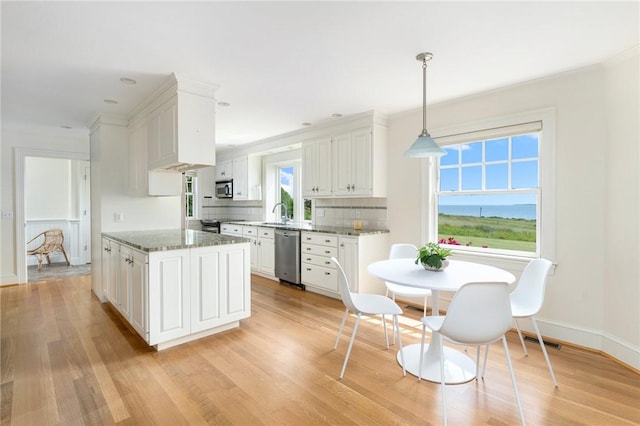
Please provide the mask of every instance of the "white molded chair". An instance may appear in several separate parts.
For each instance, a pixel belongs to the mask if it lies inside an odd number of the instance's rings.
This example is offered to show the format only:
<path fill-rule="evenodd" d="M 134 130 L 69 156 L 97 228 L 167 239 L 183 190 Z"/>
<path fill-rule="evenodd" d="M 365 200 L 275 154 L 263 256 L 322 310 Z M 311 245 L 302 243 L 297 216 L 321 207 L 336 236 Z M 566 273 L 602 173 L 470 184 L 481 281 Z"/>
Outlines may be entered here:
<path fill-rule="evenodd" d="M 391 298 L 395 301 L 396 296 L 413 297 L 424 297 L 423 311 L 423 315 L 426 316 L 427 304 L 428 299 L 432 294 L 431 290 L 427 289 L 418 288 L 386 282 L 385 281 L 386 289 L 386 294 L 388 297 L 391 293 Z M 389 255 L 389 259 L 408 258 L 416 258 L 418 250 L 416 246 L 412 244 L 392 244 Z"/>
<path fill-rule="evenodd" d="M 402 309 L 393 301 L 387 297 L 375 294 L 365 294 L 351 293 L 345 272 L 336 258 L 332 256 L 331 260 L 336 264 L 339 274 L 341 298 L 346 307 L 334 347 L 336 350 L 349 312 L 350 310 L 356 315 L 356 319 L 341 372 L 340 377 L 342 380 L 346 368 L 362 314 L 369 315 L 381 315 L 384 327 L 384 331 L 386 347 L 387 350 L 389 346 L 386 326 L 385 315 L 392 315 L 394 327 L 398 332 L 398 339 L 403 367 L 403 375 L 406 375 L 404 356 L 402 352 L 402 346 L 401 335 L 398 327 L 398 315 L 402 314 Z"/>
<path fill-rule="evenodd" d="M 511 377 L 514 392 L 522 424 L 526 423 L 516 383 L 505 334 L 511 328 L 512 316 L 508 284 L 503 282 L 484 283 L 468 283 L 462 286 L 454 296 L 448 308 L 446 316 L 430 316 L 422 318 L 423 330 L 421 343 L 420 372 L 423 364 L 426 327 L 430 328 L 432 332 L 440 334 L 442 338 L 452 343 L 463 345 L 487 345 L 501 339 Z M 445 426 L 447 424 L 444 357 L 444 350 L 441 345 L 440 361 L 442 408 Z"/>
<path fill-rule="evenodd" d="M 528 355 L 524 340 L 517 321 L 520 318 L 530 318 L 535 331 L 555 387 L 559 387 L 551 365 L 545 346 L 534 317 L 540 310 L 543 304 L 547 277 L 553 263 L 546 259 L 533 259 L 525 268 L 515 289 L 510 295 L 512 313 L 516 327 L 525 355 Z"/>

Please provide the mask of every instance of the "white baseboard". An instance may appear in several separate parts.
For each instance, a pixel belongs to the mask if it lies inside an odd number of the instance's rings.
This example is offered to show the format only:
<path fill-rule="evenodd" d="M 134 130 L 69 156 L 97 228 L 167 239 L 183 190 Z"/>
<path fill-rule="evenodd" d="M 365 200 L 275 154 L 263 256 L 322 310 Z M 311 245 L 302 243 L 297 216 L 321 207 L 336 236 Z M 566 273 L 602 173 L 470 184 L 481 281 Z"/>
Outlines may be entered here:
<path fill-rule="evenodd" d="M 16 274 L 6 274 L 8 275 L 3 275 L 0 279 L 0 286 L 4 286 L 8 285 L 17 284 L 18 282 L 18 278 Z"/>

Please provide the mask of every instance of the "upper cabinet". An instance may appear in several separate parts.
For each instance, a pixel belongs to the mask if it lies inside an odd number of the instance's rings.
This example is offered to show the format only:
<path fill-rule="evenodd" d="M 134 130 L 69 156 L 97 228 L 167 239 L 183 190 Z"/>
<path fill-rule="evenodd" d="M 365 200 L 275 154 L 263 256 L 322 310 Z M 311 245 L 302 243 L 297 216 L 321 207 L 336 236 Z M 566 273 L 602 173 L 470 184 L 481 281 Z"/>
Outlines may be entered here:
<path fill-rule="evenodd" d="M 350 128 L 345 128 L 329 137 L 303 142 L 302 150 L 303 172 L 303 196 L 311 198 L 330 197 L 386 197 L 387 193 L 386 183 L 387 171 L 386 161 L 387 147 L 387 131 L 385 126 L 374 124 L 365 126 Z"/>
<path fill-rule="evenodd" d="M 233 179 L 233 200 L 261 200 L 262 157 L 258 155 L 245 155 L 229 160 L 219 161 L 215 168 L 215 177 L 216 181 L 229 180 Z"/>
<path fill-rule="evenodd" d="M 130 130 L 128 145 L 128 159 L 129 163 L 128 172 L 128 186 L 130 195 L 145 196 L 149 195 L 156 196 L 171 196 L 180 195 L 182 191 L 182 177 L 181 173 L 176 171 L 156 170 L 148 170 L 147 161 L 147 145 L 148 123 L 143 121 L 139 126 Z"/>
<path fill-rule="evenodd" d="M 312 198 L 315 197 L 327 197 L 332 195 L 332 142 L 330 137 L 325 137 L 314 140 L 307 141 L 302 144 L 302 192 L 304 197 Z"/>
<path fill-rule="evenodd" d="M 146 134 L 146 164 L 148 170 L 170 170 L 180 172 L 215 165 L 215 91 L 218 86 L 188 79 L 173 74 L 165 83 L 134 110 L 129 119 L 130 131 L 135 132 L 144 127 Z"/>
<path fill-rule="evenodd" d="M 214 128 L 215 106 L 215 99 L 178 91 L 179 92 L 161 105 L 149 118 L 148 147 L 149 169 L 164 169 L 187 170 L 207 166 L 215 165 L 215 132 Z"/>

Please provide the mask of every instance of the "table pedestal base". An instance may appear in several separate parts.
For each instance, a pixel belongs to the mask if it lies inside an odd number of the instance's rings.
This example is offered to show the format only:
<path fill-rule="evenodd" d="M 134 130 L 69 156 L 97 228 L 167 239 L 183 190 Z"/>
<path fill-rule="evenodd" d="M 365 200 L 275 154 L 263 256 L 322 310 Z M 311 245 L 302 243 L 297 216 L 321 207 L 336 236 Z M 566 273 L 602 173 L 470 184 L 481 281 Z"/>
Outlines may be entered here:
<path fill-rule="evenodd" d="M 476 363 L 464 353 L 448 347 L 444 347 L 444 352 L 445 362 L 444 367 L 446 384 L 458 384 L 470 381 L 476 377 Z M 428 344 L 425 344 L 425 353 L 421 376 L 423 380 L 440 383 L 441 379 L 439 357 L 439 351 L 428 350 Z M 406 371 L 415 376 L 418 377 L 420 358 L 420 344 L 414 344 L 403 347 L 403 351 Z M 398 351 L 397 358 L 398 363 L 402 365 L 401 355 Z"/>

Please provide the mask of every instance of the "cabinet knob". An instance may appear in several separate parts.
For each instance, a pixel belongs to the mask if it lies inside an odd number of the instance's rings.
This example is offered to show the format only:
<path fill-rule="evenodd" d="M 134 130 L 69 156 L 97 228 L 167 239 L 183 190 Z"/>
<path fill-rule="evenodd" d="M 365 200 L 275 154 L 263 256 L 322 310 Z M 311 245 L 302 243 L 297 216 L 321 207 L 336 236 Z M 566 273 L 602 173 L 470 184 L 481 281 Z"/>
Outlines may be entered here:
<path fill-rule="evenodd" d="M 329 272 L 325 272 L 325 275 L 331 275 L 331 273 Z"/>
<path fill-rule="evenodd" d="M 332 252 L 328 250 L 325 250 L 326 255 L 327 254 L 330 254 Z"/>

